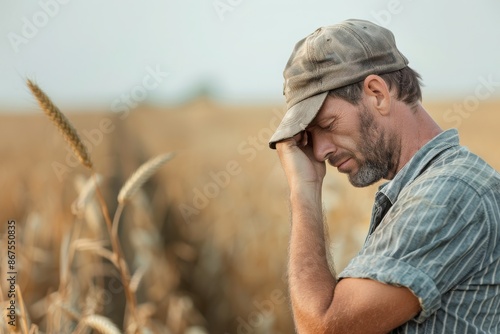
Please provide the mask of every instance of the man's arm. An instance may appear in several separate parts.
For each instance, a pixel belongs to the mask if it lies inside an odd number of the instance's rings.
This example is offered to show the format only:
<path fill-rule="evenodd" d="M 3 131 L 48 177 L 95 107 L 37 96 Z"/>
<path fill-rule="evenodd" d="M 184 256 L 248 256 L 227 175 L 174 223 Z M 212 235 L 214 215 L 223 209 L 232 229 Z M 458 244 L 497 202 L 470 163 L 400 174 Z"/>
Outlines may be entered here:
<path fill-rule="evenodd" d="M 367 279 L 346 278 L 337 283 L 335 275 L 330 272 L 327 260 L 324 233 L 321 194 L 322 183 L 325 173 L 325 163 L 316 161 L 309 146 L 298 147 L 296 141 L 302 139 L 298 137 L 277 144 L 277 150 L 289 183 L 292 214 L 292 224 L 289 255 L 289 289 L 295 324 L 299 333 L 386 333 L 413 318 L 420 310 L 420 304 L 416 296 L 407 288 L 391 286 Z"/>

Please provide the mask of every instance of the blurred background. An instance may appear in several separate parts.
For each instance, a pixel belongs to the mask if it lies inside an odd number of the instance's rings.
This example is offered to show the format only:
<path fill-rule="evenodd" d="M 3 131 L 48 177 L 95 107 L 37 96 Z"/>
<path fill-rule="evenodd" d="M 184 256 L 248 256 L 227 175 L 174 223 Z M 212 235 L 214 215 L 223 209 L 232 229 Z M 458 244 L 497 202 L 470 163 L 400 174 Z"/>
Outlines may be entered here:
<path fill-rule="evenodd" d="M 127 178 L 145 161 L 160 153 L 175 151 L 178 155 L 156 173 L 126 207 L 120 224 L 120 238 L 130 270 L 136 279 L 138 310 L 143 327 L 154 333 L 293 333 L 285 275 L 289 226 L 288 189 L 275 152 L 268 149 L 266 144 L 284 111 L 282 71 L 295 43 L 317 28 L 351 18 L 367 19 L 386 27 L 394 33 L 399 48 L 423 78 L 424 106 L 444 129 L 458 128 L 463 143 L 499 170 L 500 70 L 500 39 L 499 2 L 385 0 L 348 2 L 314 1 L 213 0 L 201 1 L 89 1 L 64 0 L 14 1 L 0 0 L 0 150 L 2 158 L 0 179 L 1 303 L 9 303 L 6 284 L 7 220 L 16 220 L 16 250 L 17 282 L 23 301 L 17 311 L 23 326 L 8 327 L 3 316 L 0 329 L 21 332 L 34 325 L 43 333 L 99 330 L 91 316 L 100 315 L 124 331 L 125 295 L 116 269 L 101 255 L 110 247 L 104 222 L 95 199 L 91 197 L 77 215 L 71 209 L 91 174 L 75 160 L 58 131 L 41 112 L 25 84 L 26 77 L 35 81 L 71 120 L 90 152 L 111 214 L 117 207 L 116 195 Z M 324 189 L 324 205 L 329 227 L 329 244 L 337 272 L 342 269 L 360 248 L 366 233 L 376 186 L 356 190 L 333 169 L 328 171 Z"/>

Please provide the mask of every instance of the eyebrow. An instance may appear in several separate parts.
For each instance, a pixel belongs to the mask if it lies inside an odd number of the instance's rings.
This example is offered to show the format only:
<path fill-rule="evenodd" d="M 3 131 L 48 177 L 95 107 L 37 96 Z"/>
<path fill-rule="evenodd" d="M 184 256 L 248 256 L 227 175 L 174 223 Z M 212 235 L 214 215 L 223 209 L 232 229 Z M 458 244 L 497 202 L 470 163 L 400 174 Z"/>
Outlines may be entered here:
<path fill-rule="evenodd" d="M 319 120 L 316 116 L 308 125 L 306 128 L 308 128 L 312 127 L 317 126 L 320 121 L 321 121 L 323 120 Z"/>
<path fill-rule="evenodd" d="M 316 117 L 312 120 L 310 124 L 305 129 L 317 126 L 319 126 L 319 123 L 325 121 L 325 119 L 335 118 L 333 116 L 331 117 L 324 117 L 320 119 L 319 119 Z M 335 122 L 335 119 L 334 120 Z"/>

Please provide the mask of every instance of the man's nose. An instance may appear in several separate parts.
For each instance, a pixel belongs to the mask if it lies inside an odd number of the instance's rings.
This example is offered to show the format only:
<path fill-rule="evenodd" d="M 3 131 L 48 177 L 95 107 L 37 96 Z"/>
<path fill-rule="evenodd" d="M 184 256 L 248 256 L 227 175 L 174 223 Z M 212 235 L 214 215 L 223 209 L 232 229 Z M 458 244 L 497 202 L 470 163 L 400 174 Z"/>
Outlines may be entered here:
<path fill-rule="evenodd" d="M 312 137 L 313 150 L 314 156 L 317 161 L 325 161 L 330 156 L 336 152 L 337 148 L 332 142 L 323 136 L 317 134 L 313 134 Z"/>

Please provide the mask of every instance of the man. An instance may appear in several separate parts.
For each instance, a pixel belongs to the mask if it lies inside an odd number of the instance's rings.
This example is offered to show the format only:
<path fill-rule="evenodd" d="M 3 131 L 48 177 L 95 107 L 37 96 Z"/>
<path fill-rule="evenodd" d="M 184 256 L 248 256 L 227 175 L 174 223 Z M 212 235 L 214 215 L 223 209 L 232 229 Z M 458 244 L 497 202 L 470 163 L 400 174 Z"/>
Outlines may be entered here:
<path fill-rule="evenodd" d="M 408 61 L 398 50 L 391 32 L 368 21 L 348 20 L 336 25 L 321 28 L 297 43 L 284 71 L 284 91 L 288 110 L 270 141 L 271 148 L 276 148 L 289 184 L 292 216 L 288 274 L 291 303 L 296 327 L 300 333 L 500 333 L 500 175 L 480 158 L 459 145 L 458 134 L 454 129 L 443 132 L 422 107 L 418 74 L 408 67 Z M 326 172 L 325 161 L 346 175 L 355 187 L 364 187 L 383 179 L 392 180 L 380 187 L 376 195 L 369 234 L 361 251 L 338 276 L 328 266 L 325 243 L 321 196 L 322 182 Z"/>

